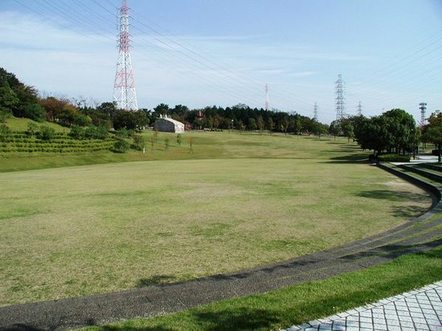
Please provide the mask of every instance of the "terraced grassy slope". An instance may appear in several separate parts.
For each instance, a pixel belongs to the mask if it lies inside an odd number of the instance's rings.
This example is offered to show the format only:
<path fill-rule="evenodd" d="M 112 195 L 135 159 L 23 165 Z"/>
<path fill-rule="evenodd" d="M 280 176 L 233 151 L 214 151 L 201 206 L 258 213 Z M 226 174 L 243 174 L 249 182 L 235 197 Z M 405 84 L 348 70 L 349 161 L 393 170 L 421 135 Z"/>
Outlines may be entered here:
<path fill-rule="evenodd" d="M 192 152 L 188 146 L 172 146 L 168 149 L 154 149 L 149 158 L 217 158 L 202 160 L 170 160 L 100 165 L 4 173 L 0 174 L 0 270 L 0 305 L 106 292 L 158 283 L 182 280 L 252 267 L 301 255 L 384 231 L 427 209 L 431 202 L 425 193 L 387 173 L 365 164 L 342 162 L 362 157 L 355 146 L 339 141 L 286 136 L 243 135 L 231 133 L 203 133 L 193 135 Z"/>

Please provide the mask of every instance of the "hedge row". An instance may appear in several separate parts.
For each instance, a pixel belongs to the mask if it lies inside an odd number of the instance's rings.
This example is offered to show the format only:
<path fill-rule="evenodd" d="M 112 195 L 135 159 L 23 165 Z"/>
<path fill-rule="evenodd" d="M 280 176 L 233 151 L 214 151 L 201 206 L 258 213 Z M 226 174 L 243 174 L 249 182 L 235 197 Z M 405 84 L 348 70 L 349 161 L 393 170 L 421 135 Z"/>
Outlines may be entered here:
<path fill-rule="evenodd" d="M 114 144 L 113 139 L 108 141 L 99 141 L 91 142 L 87 141 L 81 142 L 58 144 L 53 142 L 31 143 L 31 142 L 23 144 L 22 143 L 12 144 L 4 143 L 0 143 L 0 153 L 21 152 L 58 152 L 63 153 L 78 152 L 97 151 L 104 150 L 108 150 L 112 148 Z"/>
<path fill-rule="evenodd" d="M 106 150 L 110 150 L 111 147 L 104 148 L 100 147 L 90 148 L 92 147 L 82 148 L 48 148 L 50 147 L 44 148 L 20 148 L 8 147 L 6 148 L 0 148 L 0 153 L 12 153 L 16 152 L 23 153 L 42 152 L 53 153 L 65 153 L 88 152 L 93 152 Z"/>
<path fill-rule="evenodd" d="M 408 155 L 390 154 L 381 154 L 383 155 L 378 155 L 378 160 L 382 162 L 410 162 L 410 156 Z"/>

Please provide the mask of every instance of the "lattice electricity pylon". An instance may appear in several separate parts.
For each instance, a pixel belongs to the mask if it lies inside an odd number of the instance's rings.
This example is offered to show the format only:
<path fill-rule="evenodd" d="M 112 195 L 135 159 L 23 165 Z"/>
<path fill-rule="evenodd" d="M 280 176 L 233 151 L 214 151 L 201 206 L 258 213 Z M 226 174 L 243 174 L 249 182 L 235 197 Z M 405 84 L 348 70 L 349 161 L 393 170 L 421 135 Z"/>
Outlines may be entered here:
<path fill-rule="evenodd" d="M 362 104 L 360 100 L 357 107 L 357 116 L 362 116 Z"/>
<path fill-rule="evenodd" d="M 336 84 L 336 118 L 337 120 L 341 120 L 344 116 L 344 85 L 341 74 L 338 74 L 338 79 L 335 84 Z"/>
<path fill-rule="evenodd" d="M 318 110 L 319 108 L 317 103 L 315 101 L 314 108 L 314 115 L 313 119 L 316 121 L 318 121 Z"/>
<path fill-rule="evenodd" d="M 426 125 L 426 115 L 427 103 L 423 102 L 418 105 L 420 106 L 419 108 L 421 112 L 421 116 L 420 125 L 422 127 Z"/>
<path fill-rule="evenodd" d="M 269 87 L 267 83 L 265 86 L 265 110 L 268 111 L 269 111 L 270 107 L 269 92 Z"/>
<path fill-rule="evenodd" d="M 117 107 L 128 111 L 133 110 L 138 110 L 138 106 L 137 101 L 135 85 L 134 72 L 132 65 L 130 51 L 131 38 L 129 32 L 129 8 L 127 4 L 127 0 L 123 0 L 122 6 L 119 10 L 119 33 L 118 44 L 119 54 L 117 64 L 114 86 L 114 100 L 117 104 Z"/>

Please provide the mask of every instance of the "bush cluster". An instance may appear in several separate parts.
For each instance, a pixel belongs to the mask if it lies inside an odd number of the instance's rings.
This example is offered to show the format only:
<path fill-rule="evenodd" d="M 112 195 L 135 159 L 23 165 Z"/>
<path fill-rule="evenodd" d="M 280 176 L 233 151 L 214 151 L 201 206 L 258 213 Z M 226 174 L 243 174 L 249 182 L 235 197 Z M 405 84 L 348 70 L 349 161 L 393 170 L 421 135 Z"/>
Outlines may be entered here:
<path fill-rule="evenodd" d="M 410 156 L 408 155 L 390 154 L 380 154 L 382 155 L 378 155 L 378 161 L 383 162 L 410 162 Z"/>
<path fill-rule="evenodd" d="M 87 127 L 73 126 L 69 132 L 69 136 L 73 138 L 78 140 L 85 139 L 101 139 L 103 140 L 108 138 L 109 137 L 109 133 L 105 127 L 101 127 L 91 126 Z"/>
<path fill-rule="evenodd" d="M 78 140 L 71 137 L 66 134 L 53 132 L 53 129 L 46 127 L 35 126 L 35 125 L 30 125 L 26 133 L 12 132 L 6 126 L 2 127 L 0 124 L 0 153 L 9 153 L 13 152 L 26 153 L 40 152 L 47 153 L 66 153 L 89 152 L 107 150 L 109 150 L 113 147 L 114 141 L 113 139 L 100 139 Z"/>

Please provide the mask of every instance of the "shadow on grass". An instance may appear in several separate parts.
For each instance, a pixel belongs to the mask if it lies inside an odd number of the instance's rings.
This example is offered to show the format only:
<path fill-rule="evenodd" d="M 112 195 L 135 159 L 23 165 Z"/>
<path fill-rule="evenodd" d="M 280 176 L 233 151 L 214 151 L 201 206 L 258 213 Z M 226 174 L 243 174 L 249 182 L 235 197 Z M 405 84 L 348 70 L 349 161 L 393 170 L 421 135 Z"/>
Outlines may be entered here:
<path fill-rule="evenodd" d="M 217 312 L 196 312 L 192 314 L 192 318 L 196 320 L 197 324 L 202 326 L 204 330 L 212 331 L 231 330 L 256 330 L 261 329 L 266 330 L 276 323 L 280 321 L 278 314 L 269 310 L 261 309 L 254 309 L 242 307 L 240 308 L 232 309 L 227 309 Z"/>
<path fill-rule="evenodd" d="M 427 197 L 421 194 L 403 191 L 378 190 L 372 190 L 368 191 L 363 191 L 356 194 L 356 196 L 361 197 L 373 199 L 393 201 L 395 202 L 410 201 L 425 201 Z"/>
<path fill-rule="evenodd" d="M 43 329 L 37 328 L 23 324 L 16 324 L 6 329 L 5 330 L 14 331 L 42 331 L 46 329 Z M 0 328 L 0 330 L 3 330 L 3 329 Z"/>
<path fill-rule="evenodd" d="M 280 322 L 279 313 L 274 311 L 263 309 L 256 309 L 244 307 L 240 307 L 236 308 L 229 308 L 218 311 L 198 311 L 198 310 L 191 312 L 190 317 L 193 325 L 198 325 L 198 329 L 207 331 L 238 330 L 269 330 L 273 324 Z M 156 326 L 133 327 L 129 326 L 103 326 L 98 329 L 102 331 L 118 331 L 122 330 L 133 331 L 143 330 L 150 331 L 171 331 L 177 329 L 158 325 Z"/>
<path fill-rule="evenodd" d="M 400 207 L 393 207 L 392 212 L 394 216 L 407 219 L 419 216 L 427 212 L 430 208 L 421 207 L 413 206 L 409 206 L 407 207 L 404 206 Z"/>
<path fill-rule="evenodd" d="M 131 327 L 125 326 L 121 327 L 113 326 L 104 326 L 99 328 L 100 331 L 149 331 L 174 331 L 175 329 L 158 326 L 150 327 Z"/>
<path fill-rule="evenodd" d="M 271 294 L 262 300 L 258 298 L 233 300 L 224 304 L 215 304 L 215 307 L 199 308 L 193 309 L 170 319 L 153 321 L 156 325 L 140 327 L 123 326 L 108 326 L 100 327 L 99 330 L 106 331 L 120 331 L 124 330 L 133 331 L 145 330 L 150 331 L 168 331 L 185 329 L 214 331 L 233 330 L 262 330 L 286 328 L 296 324 L 300 324 L 321 316 L 326 316 L 384 298 L 410 289 L 410 284 L 415 284 L 421 286 L 428 284 L 428 280 L 423 280 L 420 272 L 404 275 L 399 270 L 394 272 L 387 271 L 386 275 L 389 279 L 379 279 L 379 272 L 373 272 L 367 275 L 351 275 L 337 284 L 349 283 L 349 287 L 345 291 L 339 290 L 335 291 L 335 287 L 326 283 L 316 283 L 301 285 L 307 288 L 308 292 L 322 292 L 320 297 L 313 295 L 311 300 L 296 300 L 296 295 L 292 301 L 287 302 L 287 294 Z M 417 245 L 399 246 L 403 248 L 421 247 L 425 246 L 428 249 L 442 245 L 442 239 L 423 244 Z M 442 249 L 438 249 L 427 252 L 418 253 L 418 255 L 438 259 L 442 258 Z M 386 248 L 395 251 L 395 245 L 390 245 Z M 259 305 L 265 308 L 250 308 L 251 305 Z M 429 272 L 438 275 L 437 268 Z M 165 326 L 171 322 L 171 327 Z M 432 282 L 434 277 L 429 277 Z"/>
<path fill-rule="evenodd" d="M 330 158 L 326 163 L 333 163 L 337 164 L 350 163 L 367 163 L 368 161 L 368 153 L 351 153 L 351 154 L 333 157 Z"/>
<path fill-rule="evenodd" d="M 146 287 L 154 285 L 163 285 L 172 283 L 176 281 L 176 277 L 172 275 L 155 275 L 149 278 L 143 278 L 137 281 L 136 287 L 139 288 Z"/>
<path fill-rule="evenodd" d="M 393 259 L 405 254 L 410 254 L 415 253 L 427 255 L 425 251 L 430 250 L 442 245 L 442 239 L 437 239 L 424 243 L 416 244 L 412 245 L 400 244 L 400 243 L 392 245 L 393 244 L 378 247 L 366 251 L 348 255 L 339 258 L 345 260 L 357 260 L 368 257 L 381 257 L 391 259 Z M 432 252 L 431 257 L 438 258 L 442 258 L 442 250 L 437 250 L 436 252 Z"/>

